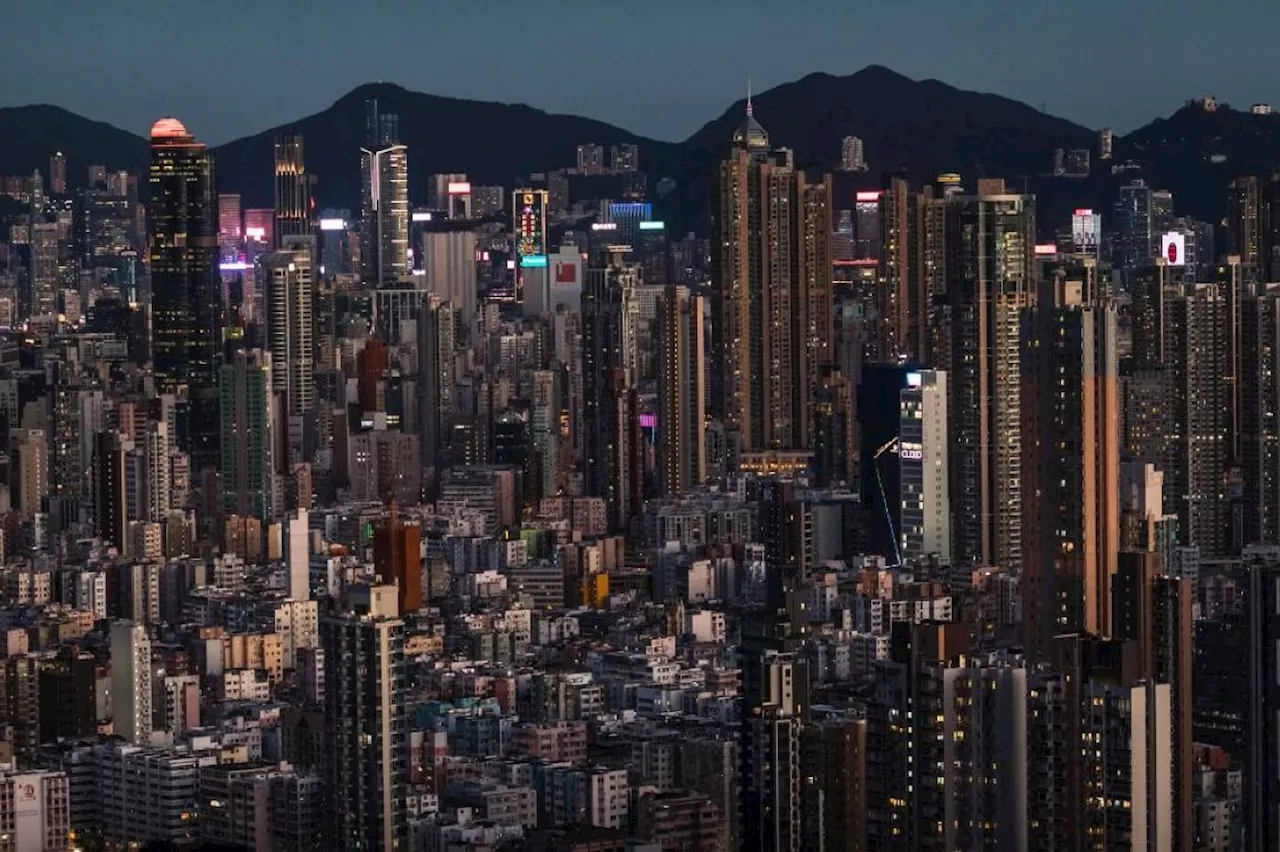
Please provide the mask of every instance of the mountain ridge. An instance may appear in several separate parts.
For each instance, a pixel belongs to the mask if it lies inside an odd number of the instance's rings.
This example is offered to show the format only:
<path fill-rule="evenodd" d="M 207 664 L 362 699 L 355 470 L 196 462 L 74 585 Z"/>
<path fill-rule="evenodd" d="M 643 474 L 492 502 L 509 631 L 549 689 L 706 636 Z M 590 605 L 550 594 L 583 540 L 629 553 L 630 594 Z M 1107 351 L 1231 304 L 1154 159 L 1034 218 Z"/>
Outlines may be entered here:
<path fill-rule="evenodd" d="M 315 196 L 320 207 L 358 207 L 359 150 L 365 99 L 378 97 L 383 111 L 400 114 L 401 135 L 410 149 L 411 198 L 423 199 L 427 174 L 465 171 L 474 183 L 510 186 L 534 172 L 571 166 L 578 143 L 640 145 L 642 170 L 653 180 L 665 176 L 676 179 L 679 191 L 665 202 L 684 214 L 668 217 L 695 225 L 704 220 L 714 168 L 746 110 L 741 98 L 679 142 L 662 141 L 584 116 L 550 112 L 528 104 L 494 102 L 417 92 L 386 81 L 360 84 L 338 97 L 325 109 L 214 147 L 220 191 L 241 193 L 245 207 L 270 206 L 273 138 L 280 132 L 294 129 L 304 135 L 308 170 L 319 177 Z M 904 170 L 915 183 L 931 181 L 939 172 L 960 172 L 967 183 L 980 177 L 1006 177 L 1044 196 L 1046 212 L 1057 208 L 1056 197 L 1068 194 L 1101 203 L 1114 184 L 1131 176 L 1099 168 L 1085 181 L 1052 181 L 1047 177 L 1054 147 L 1096 149 L 1096 131 L 1002 95 L 961 89 L 934 78 L 915 80 L 882 65 L 870 65 L 846 76 L 817 71 L 753 95 L 754 112 L 776 146 L 790 147 L 801 167 L 832 169 L 839 165 L 841 138 L 851 135 L 861 137 L 871 173 L 841 177 L 841 185 L 874 186 L 876 173 Z M 1115 139 L 1116 164 L 1131 160 L 1150 183 L 1173 190 L 1181 211 L 1212 220 L 1219 214 L 1226 175 L 1266 172 L 1280 159 L 1280 117 L 1219 107 L 1214 113 L 1191 104 Z M 0 108 L 0 175 L 47 171 L 49 154 L 60 148 L 67 155 L 69 184 L 82 186 L 89 163 L 144 172 L 149 156 L 147 139 L 104 122 L 89 119 L 52 104 Z"/>

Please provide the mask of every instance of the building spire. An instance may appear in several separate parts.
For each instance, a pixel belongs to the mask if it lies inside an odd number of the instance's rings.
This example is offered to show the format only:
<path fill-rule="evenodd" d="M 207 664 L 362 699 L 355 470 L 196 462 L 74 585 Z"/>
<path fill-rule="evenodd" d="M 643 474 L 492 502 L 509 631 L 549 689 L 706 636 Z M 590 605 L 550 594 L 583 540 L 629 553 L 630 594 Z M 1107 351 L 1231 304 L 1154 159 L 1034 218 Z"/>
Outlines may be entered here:
<path fill-rule="evenodd" d="M 752 91 L 750 76 L 748 79 L 748 87 L 746 103 L 746 114 L 749 118 L 753 116 Z"/>

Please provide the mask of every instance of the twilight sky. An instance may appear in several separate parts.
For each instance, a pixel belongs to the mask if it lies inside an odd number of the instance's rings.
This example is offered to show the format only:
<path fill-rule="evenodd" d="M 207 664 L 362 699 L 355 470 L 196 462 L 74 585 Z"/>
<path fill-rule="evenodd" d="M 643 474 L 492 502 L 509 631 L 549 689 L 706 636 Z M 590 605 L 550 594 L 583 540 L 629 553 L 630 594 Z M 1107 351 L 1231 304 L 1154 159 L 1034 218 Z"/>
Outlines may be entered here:
<path fill-rule="evenodd" d="M 1172 111 L 1189 97 L 1212 94 L 1239 107 L 1258 101 L 1280 101 L 1270 80 L 1280 8 L 1274 0 L 1161 0 L 1025 0 L 1016 4 L 991 0 L 564 0 L 207 0 L 202 4 L 163 0 L 58 0 L 7 3 L 0 35 L 0 106 L 50 102 L 143 135 L 158 115 L 177 114 L 198 137 L 215 144 L 319 111 L 358 84 L 381 79 L 433 94 L 530 104 L 550 111 L 580 113 L 659 139 L 682 139 L 743 95 L 748 76 L 758 91 L 818 70 L 845 75 L 873 62 L 915 78 L 934 77 L 956 86 L 1007 95 L 1092 127 L 1108 125 L 1124 132 Z"/>

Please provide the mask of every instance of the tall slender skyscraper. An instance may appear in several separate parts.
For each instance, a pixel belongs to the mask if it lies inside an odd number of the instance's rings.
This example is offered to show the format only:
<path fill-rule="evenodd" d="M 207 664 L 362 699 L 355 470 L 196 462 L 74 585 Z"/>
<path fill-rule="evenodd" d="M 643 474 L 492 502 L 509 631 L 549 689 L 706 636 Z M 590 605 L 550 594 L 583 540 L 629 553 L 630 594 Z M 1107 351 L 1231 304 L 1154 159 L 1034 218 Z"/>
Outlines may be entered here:
<path fill-rule="evenodd" d="M 906 177 L 886 176 L 880 197 L 881 251 L 876 283 L 876 309 L 878 313 L 874 341 L 876 359 L 887 362 L 909 356 L 908 340 L 911 335 L 913 301 L 912 296 L 910 220 L 912 202 Z"/>
<path fill-rule="evenodd" d="M 303 138 L 299 133 L 279 135 L 275 142 L 275 207 L 273 235 L 276 248 L 285 248 L 289 243 L 291 238 L 311 235 L 310 185 L 304 162 Z"/>
<path fill-rule="evenodd" d="M 1015 572 L 1021 569 L 1023 560 L 1021 466 L 1021 374 L 1020 343 L 1021 312 L 1033 299 L 1034 197 L 1007 193 L 1002 180 L 979 181 L 978 195 L 953 197 L 948 209 L 948 281 L 952 316 L 952 368 L 948 376 L 951 387 L 951 464 L 955 559 L 996 566 Z"/>
<path fill-rule="evenodd" d="M 176 394 L 190 405 L 184 448 L 191 454 L 193 470 L 215 469 L 219 461 L 217 375 L 222 338 L 223 308 L 217 264 L 217 204 L 213 159 L 205 145 L 197 141 L 176 118 L 161 118 L 151 129 L 150 197 L 148 203 L 149 258 L 152 286 L 153 361 L 157 392 Z"/>
<path fill-rule="evenodd" d="M 1044 651 L 1055 634 L 1072 633 L 1107 635 L 1111 628 L 1111 586 L 1119 545 L 1119 408 L 1116 311 L 1113 305 L 1091 299 L 1080 282 L 1057 277 L 1040 303 L 1025 313 L 1022 351 L 1023 413 L 1022 444 L 1025 459 L 1022 472 L 1024 620 L 1028 646 Z"/>
<path fill-rule="evenodd" d="M 1180 544 L 1199 547 L 1203 556 L 1226 556 L 1232 541 L 1231 507 L 1226 494 L 1226 474 L 1230 457 L 1231 412 L 1229 303 L 1219 284 L 1202 283 L 1173 291 L 1165 300 L 1169 360 L 1167 368 L 1169 372 L 1164 470 L 1167 505 L 1178 513 Z"/>
<path fill-rule="evenodd" d="M 706 474 L 705 408 L 706 404 L 706 352 L 704 326 L 704 297 L 690 294 L 686 287 L 670 285 L 665 290 L 660 308 L 659 321 L 660 380 L 659 387 L 659 429 L 661 436 L 659 481 L 664 493 L 677 493 L 688 490 L 705 480 Z"/>
<path fill-rule="evenodd" d="M 1243 544 L 1280 544 L 1280 366 L 1280 285 L 1271 285 L 1265 291 L 1244 301 L 1242 329 L 1242 350 L 1245 355 L 1241 386 L 1243 417 L 1241 434 L 1244 489 Z"/>
<path fill-rule="evenodd" d="M 266 345 L 271 354 L 273 390 L 283 399 L 283 410 L 278 412 L 287 428 L 290 457 L 279 462 L 296 462 L 302 446 L 303 421 L 313 407 L 315 395 L 314 370 L 314 319 L 315 285 L 312 273 L 312 255 L 307 241 L 285 242 L 281 250 L 260 258 L 266 315 Z"/>
<path fill-rule="evenodd" d="M 715 324 L 722 339 L 713 342 L 713 398 L 716 409 L 737 436 L 742 449 L 798 449 L 808 447 L 811 437 L 811 390 L 818 385 L 822 363 L 830 358 L 832 330 L 830 283 L 832 214 L 829 180 L 811 183 L 793 165 L 790 150 L 769 151 L 768 136 L 755 119 L 748 103 L 748 113 L 734 137 L 730 156 L 720 165 L 712 247 Z"/>
<path fill-rule="evenodd" d="M 377 101 L 370 101 L 368 105 L 367 140 L 361 152 L 362 188 L 361 224 L 362 228 L 361 250 L 362 272 L 366 283 L 380 287 L 410 275 L 409 246 L 410 216 L 408 190 L 407 147 L 398 143 L 398 116 L 379 112 Z"/>
<path fill-rule="evenodd" d="M 1265 271 L 1260 265 L 1260 191 L 1257 177 L 1249 176 L 1232 180 L 1228 187 L 1226 227 L 1227 244 L 1226 255 L 1239 257 L 1245 282 L 1256 285 L 1261 282 Z"/>
<path fill-rule="evenodd" d="M 898 532 L 902 559 L 918 559 L 933 553 L 945 564 L 951 563 L 951 533 L 948 428 L 948 392 L 946 371 L 923 370 L 907 374 L 906 385 L 900 392 L 898 459 L 899 463 L 900 527 Z"/>
<path fill-rule="evenodd" d="M 256 517 L 266 521 L 273 519 L 275 474 L 273 459 L 273 397 L 271 379 L 271 357 L 260 350 L 236 352 L 232 362 L 220 368 L 223 506 L 225 513 Z"/>

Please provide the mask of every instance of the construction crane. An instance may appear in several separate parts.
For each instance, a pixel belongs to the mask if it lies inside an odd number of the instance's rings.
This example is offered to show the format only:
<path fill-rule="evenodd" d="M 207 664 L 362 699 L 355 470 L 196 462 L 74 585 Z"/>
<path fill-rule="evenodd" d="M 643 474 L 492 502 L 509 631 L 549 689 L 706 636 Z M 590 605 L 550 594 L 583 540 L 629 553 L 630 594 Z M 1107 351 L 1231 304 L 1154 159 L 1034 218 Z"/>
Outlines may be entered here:
<path fill-rule="evenodd" d="M 889 531 L 894 550 L 895 562 L 890 567 L 901 567 L 902 559 L 897 534 L 892 521 L 892 514 L 887 499 L 879 466 L 879 458 L 887 452 L 898 453 L 899 436 L 894 436 L 875 451 L 872 458 L 872 464 L 874 468 Z"/>

